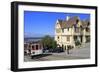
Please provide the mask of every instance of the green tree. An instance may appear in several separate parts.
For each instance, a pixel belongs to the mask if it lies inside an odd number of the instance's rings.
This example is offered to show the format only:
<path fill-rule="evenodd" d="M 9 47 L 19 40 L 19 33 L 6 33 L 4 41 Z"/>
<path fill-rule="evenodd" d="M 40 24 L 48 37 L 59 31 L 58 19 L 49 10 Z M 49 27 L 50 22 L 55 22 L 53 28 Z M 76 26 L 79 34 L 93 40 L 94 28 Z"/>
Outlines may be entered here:
<path fill-rule="evenodd" d="M 46 37 L 45 35 L 41 41 L 43 45 L 43 48 L 49 48 L 47 49 L 52 48 L 56 48 L 57 44 L 56 45 L 56 41 L 54 41 L 54 39 L 48 35 L 46 35 Z"/>
<path fill-rule="evenodd" d="M 51 44 L 52 48 L 56 48 L 57 46 L 57 44 L 55 40 L 52 40 L 52 46 Z"/>

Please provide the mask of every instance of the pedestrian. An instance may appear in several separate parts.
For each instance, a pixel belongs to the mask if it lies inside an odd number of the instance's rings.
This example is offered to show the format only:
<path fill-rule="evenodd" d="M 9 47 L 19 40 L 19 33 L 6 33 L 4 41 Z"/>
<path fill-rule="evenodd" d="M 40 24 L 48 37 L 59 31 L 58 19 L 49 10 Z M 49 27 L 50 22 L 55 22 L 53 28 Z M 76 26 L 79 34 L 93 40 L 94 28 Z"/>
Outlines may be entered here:
<path fill-rule="evenodd" d="M 67 50 L 67 54 L 71 54 L 69 52 L 69 47 Z"/>

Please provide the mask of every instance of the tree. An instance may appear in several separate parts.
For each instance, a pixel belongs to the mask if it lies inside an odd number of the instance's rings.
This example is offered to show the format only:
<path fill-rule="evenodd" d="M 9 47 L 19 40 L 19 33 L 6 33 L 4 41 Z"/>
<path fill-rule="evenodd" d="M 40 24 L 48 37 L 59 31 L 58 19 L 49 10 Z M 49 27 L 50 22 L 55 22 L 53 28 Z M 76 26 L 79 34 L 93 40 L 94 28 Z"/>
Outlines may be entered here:
<path fill-rule="evenodd" d="M 48 35 L 46 35 L 46 37 L 45 35 L 41 41 L 43 45 L 43 48 L 48 48 L 48 49 L 52 48 L 56 48 L 57 45 L 55 40 L 51 37 Z"/>
<path fill-rule="evenodd" d="M 52 48 L 56 48 L 57 46 L 57 44 L 55 40 L 52 40 Z"/>

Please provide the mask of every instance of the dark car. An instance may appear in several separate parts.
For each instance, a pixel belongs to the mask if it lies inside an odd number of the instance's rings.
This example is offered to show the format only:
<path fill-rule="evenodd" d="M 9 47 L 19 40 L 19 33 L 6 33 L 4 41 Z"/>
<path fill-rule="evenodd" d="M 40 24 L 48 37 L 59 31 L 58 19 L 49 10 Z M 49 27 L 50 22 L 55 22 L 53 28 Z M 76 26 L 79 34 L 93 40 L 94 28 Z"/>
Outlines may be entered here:
<path fill-rule="evenodd" d="M 43 53 L 48 53 L 49 51 L 49 49 L 47 48 L 43 48 Z"/>
<path fill-rule="evenodd" d="M 64 52 L 64 49 L 62 47 L 59 47 L 55 48 L 45 48 L 43 49 L 43 53 L 57 53 Z"/>
<path fill-rule="evenodd" d="M 51 51 L 54 53 L 57 53 L 64 52 L 63 48 L 59 47 L 55 48 Z"/>

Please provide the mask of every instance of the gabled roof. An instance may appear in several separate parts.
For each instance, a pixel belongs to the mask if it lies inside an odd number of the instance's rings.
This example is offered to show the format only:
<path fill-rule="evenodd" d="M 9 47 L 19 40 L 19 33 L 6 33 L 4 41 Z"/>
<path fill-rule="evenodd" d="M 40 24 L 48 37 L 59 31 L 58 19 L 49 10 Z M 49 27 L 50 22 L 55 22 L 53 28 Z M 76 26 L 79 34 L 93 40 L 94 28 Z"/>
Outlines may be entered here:
<path fill-rule="evenodd" d="M 79 20 L 78 16 L 74 16 L 76 17 L 72 17 L 67 21 L 66 26 L 67 27 L 71 27 L 75 24 L 76 24 L 78 19 L 79 22 Z"/>
<path fill-rule="evenodd" d="M 88 20 L 82 21 L 81 19 L 82 27 L 85 28 L 90 24 L 90 21 Z"/>
<path fill-rule="evenodd" d="M 71 27 L 78 22 L 75 22 L 80 19 L 76 16 L 74 17 L 69 18 L 69 20 L 68 21 L 64 20 L 58 19 L 59 25 L 60 23 L 61 28 L 66 28 Z"/>
<path fill-rule="evenodd" d="M 58 18 L 59 25 L 60 23 L 61 28 L 65 28 L 66 26 L 67 21 L 59 19 Z"/>

